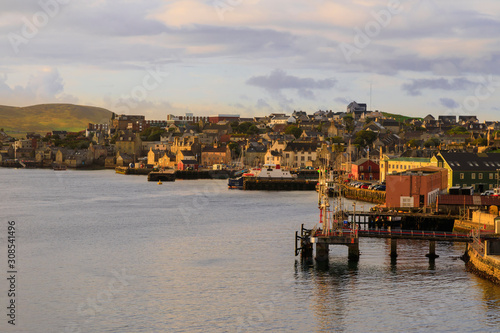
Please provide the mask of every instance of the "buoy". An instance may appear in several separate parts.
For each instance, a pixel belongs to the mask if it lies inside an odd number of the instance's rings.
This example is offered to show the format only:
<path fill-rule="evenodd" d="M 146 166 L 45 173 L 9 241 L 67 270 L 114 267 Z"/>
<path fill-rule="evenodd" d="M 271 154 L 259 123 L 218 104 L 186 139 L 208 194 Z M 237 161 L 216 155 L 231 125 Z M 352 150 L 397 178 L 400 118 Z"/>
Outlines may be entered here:
<path fill-rule="evenodd" d="M 158 182 L 158 185 L 162 185 L 162 183 L 160 179 Z"/>

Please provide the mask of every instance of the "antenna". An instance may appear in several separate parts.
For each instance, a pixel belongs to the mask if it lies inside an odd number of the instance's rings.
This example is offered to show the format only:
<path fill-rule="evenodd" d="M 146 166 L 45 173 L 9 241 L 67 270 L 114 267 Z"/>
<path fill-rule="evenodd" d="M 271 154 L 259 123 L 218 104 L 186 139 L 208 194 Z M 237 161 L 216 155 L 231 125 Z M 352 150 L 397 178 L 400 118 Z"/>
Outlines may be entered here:
<path fill-rule="evenodd" d="M 370 81 L 370 103 L 368 112 L 369 111 L 373 111 L 372 108 L 372 81 Z"/>

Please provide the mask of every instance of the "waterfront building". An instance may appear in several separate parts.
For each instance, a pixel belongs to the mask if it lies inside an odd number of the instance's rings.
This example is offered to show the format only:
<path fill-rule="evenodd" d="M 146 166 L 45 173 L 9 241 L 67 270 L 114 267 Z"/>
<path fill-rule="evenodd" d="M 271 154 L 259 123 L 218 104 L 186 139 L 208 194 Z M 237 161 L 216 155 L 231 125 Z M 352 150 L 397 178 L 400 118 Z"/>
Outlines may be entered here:
<path fill-rule="evenodd" d="M 431 158 L 419 157 L 392 157 L 386 154 L 382 154 L 380 161 L 380 181 L 382 182 L 386 181 L 387 174 L 400 173 L 412 169 L 429 166 L 431 165 Z"/>
<path fill-rule="evenodd" d="M 351 174 L 353 179 L 358 180 L 367 180 L 371 181 L 375 180 L 379 180 L 380 174 L 380 169 L 378 164 L 370 159 L 366 158 L 362 158 L 352 163 L 351 170 Z"/>
<path fill-rule="evenodd" d="M 430 166 L 427 167 L 417 168 L 408 170 L 395 174 L 388 174 L 386 177 L 386 207 L 390 208 L 409 207 L 428 207 L 434 205 L 439 194 L 446 192 L 448 175 L 447 169 Z"/>
<path fill-rule="evenodd" d="M 115 143 L 116 151 L 120 153 L 124 153 L 132 156 L 136 158 L 141 156 L 142 148 L 142 141 L 140 138 L 140 136 L 130 132 L 127 132 L 120 135 L 117 139 Z"/>
<path fill-rule="evenodd" d="M 494 153 L 483 153 L 451 152 L 440 152 L 431 159 L 433 164 L 439 167 L 442 167 L 448 170 L 448 188 L 455 186 L 465 187 L 471 185 L 476 192 L 481 192 L 498 186 L 498 176 L 500 172 L 500 154 Z"/>
<path fill-rule="evenodd" d="M 210 167 L 215 164 L 229 164 L 231 161 L 231 152 L 228 145 L 223 145 L 217 146 L 207 146 L 201 149 L 201 165 Z"/>

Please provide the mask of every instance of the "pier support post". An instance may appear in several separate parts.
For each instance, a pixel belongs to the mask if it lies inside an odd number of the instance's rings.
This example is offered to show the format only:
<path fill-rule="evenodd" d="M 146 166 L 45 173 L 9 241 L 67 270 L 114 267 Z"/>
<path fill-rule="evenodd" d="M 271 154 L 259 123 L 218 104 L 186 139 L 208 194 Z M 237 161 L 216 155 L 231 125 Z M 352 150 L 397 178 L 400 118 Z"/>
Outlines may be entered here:
<path fill-rule="evenodd" d="M 397 239 L 393 238 L 391 238 L 391 248 L 390 255 L 392 258 L 396 258 L 397 256 Z"/>
<path fill-rule="evenodd" d="M 356 243 L 348 245 L 348 260 L 351 261 L 359 261 L 359 254 L 360 256 L 359 247 L 359 243 L 356 242 Z"/>
<path fill-rule="evenodd" d="M 301 257 L 301 258 L 305 260 L 312 259 L 313 255 L 313 246 L 311 243 L 307 242 L 302 244 Z"/>
<path fill-rule="evenodd" d="M 430 259 L 434 259 L 440 257 L 435 252 L 436 241 L 429 241 L 429 253 L 425 255 Z"/>
<path fill-rule="evenodd" d="M 328 261 L 329 251 L 329 245 L 324 243 L 316 243 L 316 260 L 322 262 Z"/>

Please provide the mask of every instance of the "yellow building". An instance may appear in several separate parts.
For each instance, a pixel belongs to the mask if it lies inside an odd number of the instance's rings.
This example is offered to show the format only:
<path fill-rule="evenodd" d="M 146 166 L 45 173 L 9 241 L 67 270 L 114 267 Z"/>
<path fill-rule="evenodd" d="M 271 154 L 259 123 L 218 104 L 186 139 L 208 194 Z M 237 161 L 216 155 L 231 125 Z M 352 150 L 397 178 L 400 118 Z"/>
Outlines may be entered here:
<path fill-rule="evenodd" d="M 124 153 L 136 158 L 141 156 L 142 146 L 142 141 L 139 136 L 132 133 L 127 133 L 120 135 L 117 139 L 115 143 L 116 151 L 120 153 Z"/>
<path fill-rule="evenodd" d="M 386 175 L 388 174 L 399 173 L 411 169 L 429 166 L 437 166 L 437 163 L 432 163 L 430 158 L 404 157 L 393 157 L 383 154 L 380 160 L 380 181 L 385 183 Z"/>

